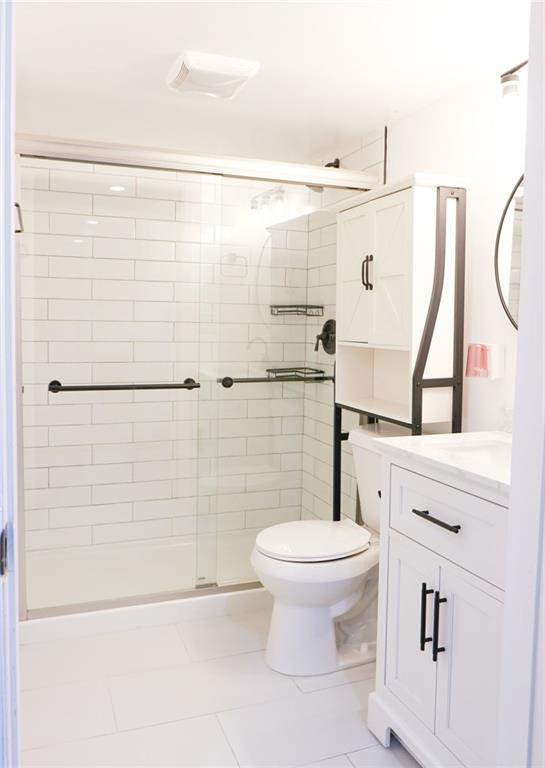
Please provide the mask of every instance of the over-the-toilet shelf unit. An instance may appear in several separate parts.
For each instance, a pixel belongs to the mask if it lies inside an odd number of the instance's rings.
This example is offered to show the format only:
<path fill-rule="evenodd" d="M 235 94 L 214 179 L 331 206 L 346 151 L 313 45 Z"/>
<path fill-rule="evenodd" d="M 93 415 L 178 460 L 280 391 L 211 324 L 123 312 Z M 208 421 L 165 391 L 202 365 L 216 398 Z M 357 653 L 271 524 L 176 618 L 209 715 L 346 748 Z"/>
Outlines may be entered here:
<path fill-rule="evenodd" d="M 416 174 L 395 184 L 380 187 L 351 199 L 349 208 L 339 210 L 337 221 L 337 313 L 334 440 L 334 519 L 340 519 L 340 480 L 341 444 L 346 435 L 342 430 L 342 408 L 407 427 L 414 434 L 420 434 L 425 424 L 449 423 L 453 432 L 461 432 L 463 375 L 463 339 L 465 252 L 465 216 L 466 194 L 463 186 L 443 177 Z"/>

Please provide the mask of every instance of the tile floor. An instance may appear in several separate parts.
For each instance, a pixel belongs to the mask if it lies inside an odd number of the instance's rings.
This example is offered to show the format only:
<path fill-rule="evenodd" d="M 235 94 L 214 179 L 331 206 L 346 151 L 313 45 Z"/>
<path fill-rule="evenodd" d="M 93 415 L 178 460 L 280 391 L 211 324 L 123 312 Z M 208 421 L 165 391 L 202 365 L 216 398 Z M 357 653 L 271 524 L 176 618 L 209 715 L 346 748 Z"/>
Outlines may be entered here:
<path fill-rule="evenodd" d="M 269 619 L 268 610 L 238 615 L 191 620 L 178 623 L 26 644 L 21 647 L 22 727 L 22 766 L 179 766 L 183 768 L 289 768 L 300 765 L 309 768 L 417 768 L 417 764 L 397 742 L 388 751 L 380 746 L 365 726 L 367 694 L 373 689 L 373 665 L 319 677 L 291 678 L 272 672 L 265 664 L 263 651 Z"/>

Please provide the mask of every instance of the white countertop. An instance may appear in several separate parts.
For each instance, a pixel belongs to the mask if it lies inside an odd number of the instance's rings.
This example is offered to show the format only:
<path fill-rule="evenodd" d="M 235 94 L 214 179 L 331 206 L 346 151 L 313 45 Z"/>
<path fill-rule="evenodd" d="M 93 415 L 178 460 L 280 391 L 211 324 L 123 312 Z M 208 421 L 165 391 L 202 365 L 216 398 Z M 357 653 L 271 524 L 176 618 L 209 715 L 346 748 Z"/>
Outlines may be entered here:
<path fill-rule="evenodd" d="M 490 488 L 508 497 L 510 486 L 511 460 L 511 434 L 502 432 L 471 432 L 465 433 L 384 438 L 377 440 L 377 445 L 382 453 L 393 457 L 416 460 L 436 470 L 445 472 L 479 485 Z"/>

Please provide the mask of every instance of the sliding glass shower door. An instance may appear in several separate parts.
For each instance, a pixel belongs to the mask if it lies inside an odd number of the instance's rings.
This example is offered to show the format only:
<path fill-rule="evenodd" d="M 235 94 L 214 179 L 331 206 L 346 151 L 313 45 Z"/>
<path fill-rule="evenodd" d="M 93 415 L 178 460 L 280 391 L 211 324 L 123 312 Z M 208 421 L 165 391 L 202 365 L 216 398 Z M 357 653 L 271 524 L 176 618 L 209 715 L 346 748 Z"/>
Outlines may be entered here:
<path fill-rule="evenodd" d="M 215 177 L 181 175 L 177 172 L 22 158 L 21 169 L 24 222 L 22 275 L 23 365 L 25 424 L 25 527 L 27 607 L 31 611 L 180 594 L 198 584 L 197 557 L 200 446 L 207 450 L 204 433 L 199 428 L 199 388 L 179 388 L 188 379 L 199 381 L 200 331 L 201 246 L 211 234 L 202 220 L 203 206 L 219 204 L 221 185 Z"/>
<path fill-rule="evenodd" d="M 197 559 L 199 581 L 226 585 L 257 580 L 249 559 L 258 532 L 266 526 L 301 518 L 305 384 L 300 375 L 307 359 L 308 219 L 314 192 L 303 186 L 225 178 L 221 182 L 221 209 L 213 222 L 215 230 L 205 232 L 210 241 L 201 245 L 200 411 L 199 480 Z"/>
<path fill-rule="evenodd" d="M 21 158 L 22 202 L 25 230 L 21 238 L 25 477 L 25 570 L 27 607 L 32 615 L 52 611 L 178 596 L 196 588 L 256 581 L 248 560 L 257 532 L 267 525 L 323 513 L 318 497 L 328 495 L 315 476 L 323 473 L 327 453 L 314 420 L 322 403 L 332 401 L 331 383 L 304 384 L 304 368 L 331 374 L 331 358 L 314 350 L 314 339 L 325 316 L 334 315 L 330 265 L 335 263 L 331 239 L 332 217 L 314 221 L 307 215 L 321 204 L 322 193 L 300 186 L 163 170 L 30 158 Z M 305 436 L 304 415 L 313 434 Z"/>

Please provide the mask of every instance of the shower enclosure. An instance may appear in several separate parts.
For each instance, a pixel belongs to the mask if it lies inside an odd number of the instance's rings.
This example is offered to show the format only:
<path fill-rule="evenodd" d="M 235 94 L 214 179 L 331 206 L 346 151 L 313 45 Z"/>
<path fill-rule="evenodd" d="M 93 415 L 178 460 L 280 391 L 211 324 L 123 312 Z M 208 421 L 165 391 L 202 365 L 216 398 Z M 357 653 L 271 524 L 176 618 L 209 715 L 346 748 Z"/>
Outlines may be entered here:
<path fill-rule="evenodd" d="M 335 218 L 328 205 L 353 191 L 203 173 L 23 156 L 20 161 L 23 232 L 20 236 L 24 458 L 24 591 L 28 615 L 175 597 L 201 587 L 223 587 L 256 582 L 249 557 L 257 532 L 266 526 L 303 517 L 331 517 L 333 357 L 314 347 L 324 321 L 335 316 Z M 347 460 L 342 486 L 348 504 L 355 499 L 355 481 Z"/>

